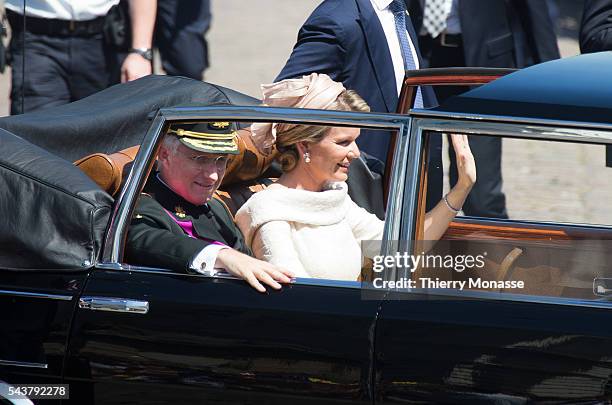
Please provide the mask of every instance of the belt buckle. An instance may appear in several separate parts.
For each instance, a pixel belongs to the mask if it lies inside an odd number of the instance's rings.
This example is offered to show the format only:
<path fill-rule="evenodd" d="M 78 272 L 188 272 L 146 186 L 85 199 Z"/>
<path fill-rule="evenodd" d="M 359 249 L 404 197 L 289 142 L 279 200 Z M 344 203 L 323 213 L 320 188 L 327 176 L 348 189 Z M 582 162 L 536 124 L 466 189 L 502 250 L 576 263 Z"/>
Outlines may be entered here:
<path fill-rule="evenodd" d="M 459 47 L 459 44 L 455 43 L 447 42 L 447 34 L 444 32 L 443 31 L 440 35 L 440 45 L 444 47 L 448 47 L 455 48 Z"/>

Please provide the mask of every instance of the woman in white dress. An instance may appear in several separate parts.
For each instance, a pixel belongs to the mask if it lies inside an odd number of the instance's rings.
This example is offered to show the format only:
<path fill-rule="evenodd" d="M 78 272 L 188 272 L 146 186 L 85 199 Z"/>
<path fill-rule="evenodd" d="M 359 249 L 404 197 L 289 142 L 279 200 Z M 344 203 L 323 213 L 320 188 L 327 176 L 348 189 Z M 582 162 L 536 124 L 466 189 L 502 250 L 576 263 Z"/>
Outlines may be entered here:
<path fill-rule="evenodd" d="M 349 165 L 360 153 L 355 141 L 359 135 L 359 129 L 288 124 L 253 124 L 252 129 L 254 141 L 263 152 L 268 152 L 275 144 L 280 153 L 279 158 L 283 174 L 276 183 L 252 196 L 236 214 L 236 221 L 256 257 L 292 271 L 298 277 L 344 280 L 358 280 L 361 268 L 361 240 L 381 240 L 384 222 L 356 205 L 347 194 L 346 183 Z M 332 80 L 327 75 L 314 73 L 299 79 L 290 79 L 269 85 L 262 85 L 265 105 L 351 111 L 369 111 L 369 107 L 360 96 Z M 464 202 L 476 179 L 476 169 L 466 135 L 452 135 L 452 142 L 456 153 L 459 179 L 455 186 L 425 217 L 425 240 L 436 240 L 440 238 Z"/>

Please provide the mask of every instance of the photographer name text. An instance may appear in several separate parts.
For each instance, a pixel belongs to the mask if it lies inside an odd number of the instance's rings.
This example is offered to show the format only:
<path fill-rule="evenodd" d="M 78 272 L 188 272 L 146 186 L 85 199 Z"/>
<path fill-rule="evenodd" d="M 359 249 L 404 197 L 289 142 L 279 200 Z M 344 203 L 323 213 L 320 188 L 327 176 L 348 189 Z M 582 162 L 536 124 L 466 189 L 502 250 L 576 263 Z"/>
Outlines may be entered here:
<path fill-rule="evenodd" d="M 444 280 L 437 278 L 422 277 L 417 279 L 401 278 L 398 280 L 385 280 L 382 278 L 375 278 L 372 283 L 375 288 L 386 289 L 405 289 L 409 288 L 436 289 L 455 289 L 459 290 L 470 289 L 523 289 L 525 286 L 522 280 L 517 281 L 513 280 L 502 281 L 492 280 L 484 280 L 481 278 L 469 278 L 465 280 Z"/>

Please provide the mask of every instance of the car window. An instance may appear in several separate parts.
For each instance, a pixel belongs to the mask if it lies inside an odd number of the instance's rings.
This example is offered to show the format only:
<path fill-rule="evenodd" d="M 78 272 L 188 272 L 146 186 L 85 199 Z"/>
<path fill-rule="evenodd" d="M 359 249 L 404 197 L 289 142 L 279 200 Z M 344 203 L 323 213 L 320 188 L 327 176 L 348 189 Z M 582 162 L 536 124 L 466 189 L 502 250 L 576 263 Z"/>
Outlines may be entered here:
<path fill-rule="evenodd" d="M 255 128 L 241 124 L 224 132 L 236 134 L 236 154 L 221 150 L 229 145 L 215 145 L 215 151 L 206 149 L 217 141 L 224 142 L 221 123 L 190 123 L 170 125 L 158 151 L 157 163 L 149 175 L 133 215 L 127 238 L 125 259 L 127 264 L 168 269 L 178 272 L 202 271 L 203 263 L 195 259 L 200 246 L 195 240 L 217 241 L 259 258 L 290 269 L 298 278 L 356 282 L 364 278 L 361 273 L 363 266 L 359 242 L 365 239 L 381 239 L 384 227 L 385 212 L 383 175 L 386 163 L 359 149 L 362 134 L 360 128 L 330 127 L 318 125 L 290 126 L 284 123 L 261 123 Z M 278 149 L 265 149 L 274 145 L 274 139 L 263 140 L 257 136 L 279 134 L 290 129 L 295 139 L 287 137 Z M 198 194 L 211 193 L 210 212 L 199 210 Z M 392 132 L 380 130 L 363 130 L 369 138 L 388 138 Z M 299 166 L 300 177 L 290 177 L 285 185 L 274 184 L 285 173 L 298 173 Z M 319 186 L 326 191 L 315 193 L 302 189 Z M 304 132 L 313 136 L 310 140 L 297 142 Z M 226 276 L 222 273 L 205 271 L 206 275 Z M 167 150 L 176 151 L 174 158 L 168 158 Z M 220 185 L 210 179 L 222 177 Z M 203 188 L 209 184 L 216 192 Z M 159 253 L 143 254 L 146 250 Z M 187 270 L 186 261 L 192 268 Z"/>
<path fill-rule="evenodd" d="M 432 247 L 419 247 L 416 253 L 423 260 L 411 276 L 419 282 L 415 287 L 440 290 L 479 291 L 535 296 L 558 297 L 572 299 L 600 300 L 609 292 L 612 270 L 608 264 L 612 261 L 612 213 L 607 205 L 612 191 L 612 169 L 606 167 L 605 146 L 566 141 L 554 141 L 505 137 L 502 141 L 501 190 L 492 188 L 487 192 L 472 190 L 470 197 L 481 199 L 477 203 L 490 200 L 492 194 L 501 191 L 506 203 L 507 219 L 483 214 L 467 215 L 465 205 L 439 242 Z M 479 180 L 488 180 L 486 168 L 490 168 L 487 155 L 479 155 L 477 148 L 493 138 L 474 135 L 469 138 L 476 160 Z M 449 173 L 451 158 L 444 157 L 444 195 L 450 191 Z M 420 215 L 419 226 L 422 230 L 424 216 Z M 421 180 L 420 187 L 428 188 Z M 445 152 L 449 144 L 445 141 Z"/>
<path fill-rule="evenodd" d="M 612 225 L 612 212 L 609 208 L 609 202 L 612 197 L 612 168 L 606 167 L 606 154 L 604 145 L 579 144 L 580 143 L 504 138 L 502 142 L 501 177 L 501 192 L 504 194 L 508 217 L 513 220 L 540 221 L 549 221 L 561 223 L 603 225 Z M 459 214 L 479 217 L 492 217 L 485 212 L 465 213 Z M 478 164 L 485 160 L 487 156 L 479 156 Z M 488 179 L 487 173 L 480 173 L 483 179 Z M 447 160 L 446 173 L 450 167 L 450 161 Z M 474 137 L 474 143 L 479 140 Z"/>

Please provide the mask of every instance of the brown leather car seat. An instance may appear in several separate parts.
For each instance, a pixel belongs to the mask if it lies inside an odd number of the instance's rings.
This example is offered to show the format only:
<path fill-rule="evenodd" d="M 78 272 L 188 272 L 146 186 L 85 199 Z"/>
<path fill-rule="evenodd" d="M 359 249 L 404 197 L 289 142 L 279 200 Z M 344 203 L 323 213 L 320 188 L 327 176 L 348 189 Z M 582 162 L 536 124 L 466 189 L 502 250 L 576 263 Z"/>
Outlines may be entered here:
<path fill-rule="evenodd" d="M 274 159 L 275 155 L 263 156 L 253 144 L 249 129 L 240 129 L 237 140 L 240 155 L 231 155 L 221 187 L 225 191 L 217 191 L 215 197 L 222 201 L 233 216 L 251 195 L 267 187 L 274 180 L 266 178 L 258 179 L 268 168 Z M 92 154 L 78 160 L 74 164 L 82 170 L 104 190 L 112 196 L 116 196 L 123 184 L 138 151 L 140 146 L 134 146 L 111 154 L 98 153 Z"/>
<path fill-rule="evenodd" d="M 121 188 L 123 182 L 132 166 L 132 163 L 139 149 L 139 146 L 133 146 L 109 155 L 102 153 L 94 153 L 78 160 L 73 163 L 84 172 L 105 191 L 110 195 L 115 196 Z"/>

